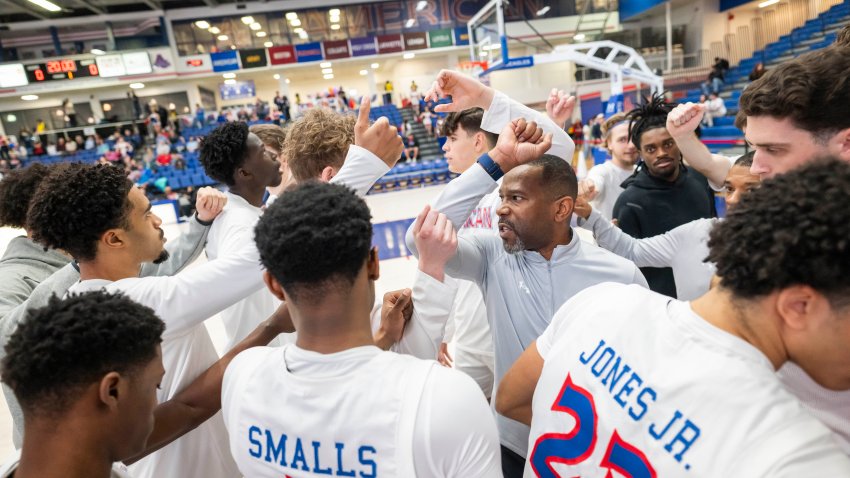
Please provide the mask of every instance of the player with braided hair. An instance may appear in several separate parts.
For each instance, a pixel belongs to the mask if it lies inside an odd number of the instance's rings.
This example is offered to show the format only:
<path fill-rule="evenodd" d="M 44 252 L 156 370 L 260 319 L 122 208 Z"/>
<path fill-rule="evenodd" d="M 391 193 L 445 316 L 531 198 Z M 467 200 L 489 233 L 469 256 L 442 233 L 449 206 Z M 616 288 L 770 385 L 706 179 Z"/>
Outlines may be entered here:
<path fill-rule="evenodd" d="M 641 159 L 634 174 L 621 184 L 624 190 L 614 205 L 613 216 L 623 231 L 634 238 L 645 238 L 663 234 L 681 225 L 698 219 L 715 217 L 714 192 L 703 175 L 683 165 L 683 156 L 674 140 L 666 129 L 667 116 L 676 105 L 665 101 L 663 95 L 653 95 L 628 114 L 630 139 L 638 149 Z M 676 285 L 670 268 L 646 268 L 641 269 L 652 290 L 673 297 L 677 296 Z"/>

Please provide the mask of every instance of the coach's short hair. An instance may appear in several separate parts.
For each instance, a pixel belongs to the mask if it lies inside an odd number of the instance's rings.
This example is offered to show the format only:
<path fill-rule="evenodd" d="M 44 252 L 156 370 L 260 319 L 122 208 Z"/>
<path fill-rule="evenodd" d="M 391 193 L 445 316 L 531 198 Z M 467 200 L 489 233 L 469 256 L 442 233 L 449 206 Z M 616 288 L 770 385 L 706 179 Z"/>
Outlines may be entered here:
<path fill-rule="evenodd" d="M 554 155 L 548 154 L 544 155 L 528 164 L 529 167 L 542 168 L 541 175 L 542 186 L 552 199 L 560 198 L 568 196 L 576 200 L 578 188 L 577 181 L 577 177 L 571 165 L 562 159 Z"/>
<path fill-rule="evenodd" d="M 850 210 L 850 164 L 830 156 L 808 163 L 790 172 L 764 181 L 760 187 L 747 193 L 725 219 L 717 224 L 710 234 L 708 260 L 716 265 L 721 284 L 735 296 L 744 299 L 756 299 L 795 285 L 807 285 L 828 297 L 835 308 L 850 304 Z"/>
<path fill-rule="evenodd" d="M 256 226 L 255 239 L 263 265 L 295 301 L 303 299 L 309 302 L 323 299 L 323 291 L 331 287 L 351 286 L 370 254 L 372 235 L 371 213 L 364 200 L 358 197 L 353 190 L 343 186 L 311 180 L 292 187 L 269 207 Z"/>
<path fill-rule="evenodd" d="M 750 84 L 743 92 L 740 99 L 740 111 L 747 116 L 768 116 L 778 119 L 790 119 L 795 126 L 812 134 L 817 142 L 823 145 L 839 131 L 850 128 L 850 115 L 847 108 L 850 102 L 850 48 L 834 47 L 808 53 L 793 60 L 781 64 L 767 72 L 764 76 Z"/>
<path fill-rule="evenodd" d="M 284 152 L 294 179 L 298 182 L 302 182 L 312 179 L 317 179 L 325 168 L 329 166 L 338 169 L 342 167 L 350 145 L 354 143 L 354 132 L 355 118 L 351 115 L 345 115 L 322 109 L 314 109 L 308 111 L 304 116 L 293 123 L 288 132 Z"/>

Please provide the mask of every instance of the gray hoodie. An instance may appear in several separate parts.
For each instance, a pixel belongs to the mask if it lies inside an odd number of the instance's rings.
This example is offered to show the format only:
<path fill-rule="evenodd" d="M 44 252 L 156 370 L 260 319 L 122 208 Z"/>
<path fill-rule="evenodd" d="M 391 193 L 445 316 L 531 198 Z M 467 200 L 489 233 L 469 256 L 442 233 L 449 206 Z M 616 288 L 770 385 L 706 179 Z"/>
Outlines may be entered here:
<path fill-rule="evenodd" d="M 71 259 L 58 251 L 52 250 L 45 251 L 43 246 L 36 243 L 26 236 L 20 236 L 11 240 L 0 262 L 0 323 L 10 311 L 25 301 L 37 286 L 55 272 L 69 263 Z"/>

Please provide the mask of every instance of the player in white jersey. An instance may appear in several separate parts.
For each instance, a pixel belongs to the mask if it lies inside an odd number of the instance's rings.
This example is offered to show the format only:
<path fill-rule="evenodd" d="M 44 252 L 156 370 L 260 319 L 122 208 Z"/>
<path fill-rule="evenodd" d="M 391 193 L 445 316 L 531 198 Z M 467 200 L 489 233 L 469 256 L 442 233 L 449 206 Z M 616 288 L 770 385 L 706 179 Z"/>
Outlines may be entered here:
<path fill-rule="evenodd" d="M 374 300 L 374 282 L 379 274 L 377 250 L 371 246 L 372 232 L 368 207 L 353 191 L 338 185 L 309 182 L 291 188 L 268 209 L 257 225 L 256 242 L 266 269 L 265 282 L 273 293 L 287 303 L 298 334 L 296 343 L 276 348 L 259 348 L 240 354 L 226 370 L 222 392 L 222 409 L 230 436 L 231 451 L 244 477 L 317 477 L 322 475 L 373 477 L 499 477 L 498 437 L 487 403 L 473 380 L 461 373 L 409 356 L 382 351 L 373 344 L 369 316 Z M 444 264 L 456 246 L 450 228 L 443 228 L 439 243 L 422 246 L 435 254 L 434 262 Z"/>
<path fill-rule="evenodd" d="M 250 347 L 266 344 L 280 332 L 292 329 L 285 306 L 171 400 L 157 406 L 156 391 L 163 374 L 160 344 L 165 324 L 149 309 L 121 296 L 96 290 L 61 300 L 54 296 L 44 307 L 34 309 L 10 338 L 2 369 L 3 380 L 11 387 L 22 405 L 26 419 L 23 448 L 0 468 L 0 477 L 37 478 L 61 477 L 84 478 L 129 477 L 122 462 L 129 463 L 161 447 L 197 426 L 220 409 L 221 382 L 228 363 L 240 352 Z"/>
<path fill-rule="evenodd" d="M 644 278 L 632 263 L 613 254 L 581 241 L 570 226 L 577 189 L 577 180 L 571 167 L 561 158 L 545 154 L 552 136 L 546 135 L 533 123 L 519 120 L 505 127 L 495 148 L 479 159 L 478 164 L 451 182 L 434 202 L 432 214 L 443 212 L 456 227 L 460 227 L 483 196 L 490 192 L 502 174 L 506 171 L 500 190 L 502 201 L 498 209 L 500 238 L 488 232 L 459 237 L 458 252 L 449 263 L 446 272 L 454 277 L 475 281 L 483 292 L 495 347 L 495 388 L 502 375 L 527 346 L 543 331 L 557 308 L 576 293 L 591 285 L 610 281 L 646 285 Z M 506 477 L 522 473 L 528 429 L 519 423 L 497 416 L 503 448 L 503 467 Z M 407 246 L 416 254 L 412 227 L 406 238 Z"/>
<path fill-rule="evenodd" d="M 677 296 L 680 300 L 694 300 L 708 291 L 715 269 L 714 264 L 705 262 L 708 252 L 708 241 L 709 233 L 716 222 L 721 220 L 716 218 L 698 219 L 675 228 L 664 234 L 648 238 L 637 239 L 630 236 L 618 228 L 587 203 L 583 198 L 578 197 L 575 213 L 587 221 L 580 222 L 581 227 L 591 230 L 599 246 L 632 261 L 639 267 L 670 267 L 676 280 Z M 749 170 L 752 163 L 752 151 L 738 159 L 726 178 L 726 204 L 730 210 L 735 207 L 742 195 L 760 184 L 758 176 L 750 174 Z"/>
<path fill-rule="evenodd" d="M 618 113 L 607 119 L 602 125 L 603 139 L 604 144 L 611 155 L 611 159 L 593 167 L 588 173 L 586 178 L 579 183 L 579 194 L 586 196 L 593 208 L 609 221 L 613 218 L 613 207 L 623 190 L 621 184 L 634 173 L 635 164 L 639 158 L 638 151 L 629 138 L 629 123 L 624 113 Z"/>
<path fill-rule="evenodd" d="M 787 362 L 793 361 L 822 386 L 832 390 L 850 390 L 850 309 L 847 298 L 850 287 L 850 249 L 845 246 L 850 230 L 850 165 L 831 157 L 770 180 L 744 196 L 734 211 L 711 232 L 709 259 L 717 265 L 718 285 L 694 302 L 683 302 L 634 287 L 607 284 L 588 289 L 562 306 L 543 335 L 524 353 L 505 378 L 496 400 L 497 411 L 532 425 L 526 476 L 734 476 L 749 477 L 850 476 L 850 459 L 841 451 L 836 438 L 785 389 L 775 372 Z"/>

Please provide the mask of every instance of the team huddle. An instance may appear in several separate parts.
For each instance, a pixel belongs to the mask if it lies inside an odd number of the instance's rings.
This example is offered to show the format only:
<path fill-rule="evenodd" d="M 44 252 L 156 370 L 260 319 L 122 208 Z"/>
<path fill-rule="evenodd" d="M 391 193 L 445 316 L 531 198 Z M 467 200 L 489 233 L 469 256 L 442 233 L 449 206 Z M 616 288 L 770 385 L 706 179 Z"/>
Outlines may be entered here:
<path fill-rule="evenodd" d="M 0 477 L 361 477 L 730 477 L 850 476 L 850 114 L 850 40 L 847 28 L 836 45 L 787 61 L 751 84 L 742 94 L 737 121 L 753 151 L 734 159 L 710 153 L 696 133 L 706 111 L 699 103 L 675 105 L 656 95 L 630 112 L 609 117 L 602 128 L 611 159 L 579 181 L 571 165 L 575 146 L 565 130 L 575 99 L 553 90 L 542 114 L 463 74 L 442 70 L 427 95 L 446 116 L 446 158 L 456 177 L 417 214 L 404 239 L 419 265 L 413 284 L 398 284 L 399 290 L 375 291 L 380 269 L 366 193 L 403 156 L 403 139 L 385 117 L 370 124 L 368 98 L 354 117 L 323 110 L 309 111 L 286 131 L 272 125 L 222 124 L 202 141 L 200 159 L 207 174 L 228 189 L 201 188 L 188 229 L 169 243 L 147 197 L 117 168 L 107 165 L 33 165 L 0 181 L 0 223 L 27 231 L 11 241 L 0 263 L 0 325 L 3 389 L 13 417 L 16 453 L 0 470 Z M 204 322 L 218 313 L 224 324 L 227 351 L 219 357 Z M 725 190 L 728 215 L 717 219 L 714 192 Z M 207 262 L 188 267 L 205 251 Z"/>

